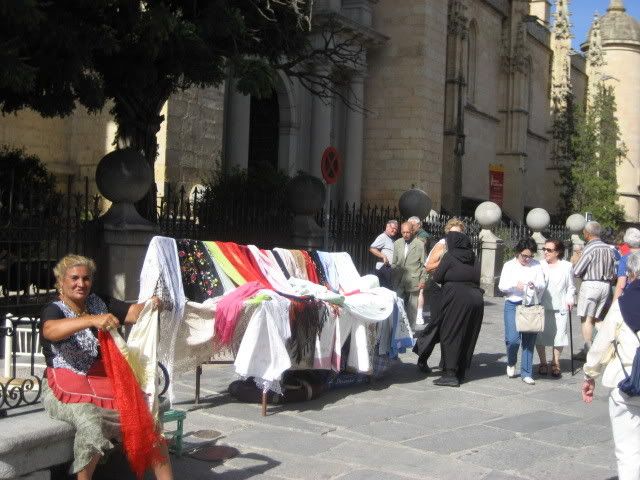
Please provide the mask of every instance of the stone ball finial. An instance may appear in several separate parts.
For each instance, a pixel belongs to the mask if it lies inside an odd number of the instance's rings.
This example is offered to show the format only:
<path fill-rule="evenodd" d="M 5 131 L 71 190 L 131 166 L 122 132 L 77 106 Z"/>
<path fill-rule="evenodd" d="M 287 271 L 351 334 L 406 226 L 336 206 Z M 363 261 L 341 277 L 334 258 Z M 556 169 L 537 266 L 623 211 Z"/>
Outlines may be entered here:
<path fill-rule="evenodd" d="M 113 203 L 134 203 L 142 199 L 148 191 L 153 179 L 153 173 L 150 166 L 141 154 L 133 148 L 126 148 L 113 151 L 104 156 L 98 164 L 96 171 L 96 184 L 102 195 Z"/>
<path fill-rule="evenodd" d="M 569 216 L 566 221 L 566 227 L 574 234 L 580 233 L 584 228 L 586 224 L 586 218 L 581 214 L 577 213 Z"/>
<path fill-rule="evenodd" d="M 545 209 L 541 208 L 534 208 L 527 214 L 526 219 L 526 224 L 535 232 L 541 231 L 549 225 L 550 221 L 550 215 Z"/>
<path fill-rule="evenodd" d="M 398 203 L 400 212 L 404 218 L 408 218 L 412 216 L 416 216 L 422 219 L 426 218 L 430 213 L 432 205 L 432 201 L 425 191 L 417 188 L 413 188 L 406 191 L 401 195 Z"/>
<path fill-rule="evenodd" d="M 293 213 L 300 215 L 312 215 L 320 211 L 324 206 L 326 190 L 322 181 L 318 178 L 306 173 L 301 173 L 290 180 L 287 186 L 287 201 Z"/>
<path fill-rule="evenodd" d="M 485 201 L 478 205 L 475 211 L 474 215 L 476 220 L 482 227 L 482 228 L 487 229 L 498 222 L 502 216 L 502 212 L 500 207 L 496 203 L 489 201 Z"/>

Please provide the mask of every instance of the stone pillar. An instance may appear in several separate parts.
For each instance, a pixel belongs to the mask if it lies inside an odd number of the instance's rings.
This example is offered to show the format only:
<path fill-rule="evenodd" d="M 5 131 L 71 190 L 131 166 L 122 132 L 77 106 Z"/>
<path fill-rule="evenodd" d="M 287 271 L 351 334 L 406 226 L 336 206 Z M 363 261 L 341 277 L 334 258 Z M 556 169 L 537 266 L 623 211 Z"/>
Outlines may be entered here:
<path fill-rule="evenodd" d="M 346 136 L 346 149 L 344 159 L 344 202 L 359 204 L 361 203 L 362 165 L 363 157 L 363 131 L 364 117 L 362 109 L 364 95 L 363 76 L 359 74 L 353 77 L 351 82 L 350 103 L 356 107 L 348 108 L 347 113 Z"/>
<path fill-rule="evenodd" d="M 480 204 L 475 211 L 475 218 L 482 227 L 479 237 L 481 244 L 481 271 L 480 286 L 485 290 L 485 294 L 489 296 L 495 296 L 499 293 L 498 286 L 500 274 L 504 261 L 504 241 L 495 235 L 489 228 L 494 225 L 500 220 L 502 213 L 500 208 L 497 204 L 487 201 Z"/>
<path fill-rule="evenodd" d="M 99 219 L 98 234 L 100 238 L 100 249 L 94 257 L 98 267 L 96 282 L 96 291 L 126 301 L 136 301 L 138 297 L 140 272 L 149 242 L 156 233 L 154 224 L 141 217 L 136 210 L 133 204 L 143 198 L 153 179 L 151 168 L 141 155 L 133 149 L 127 148 L 109 153 L 99 162 L 96 172 L 96 183 L 102 195 L 113 203 L 108 212 Z"/>
<path fill-rule="evenodd" d="M 227 167 L 238 167 L 245 170 L 248 166 L 249 144 L 250 114 L 251 97 L 247 95 L 242 94 L 236 90 L 236 81 L 232 79 L 229 83 L 229 97 L 227 105 L 228 109 L 224 131 L 225 141 L 225 162 Z"/>
<path fill-rule="evenodd" d="M 544 259 L 542 249 L 547 239 L 542 235 L 541 231 L 549 225 L 550 221 L 550 215 L 545 209 L 539 208 L 534 208 L 527 214 L 526 221 L 527 224 L 533 231 L 532 237 L 536 242 L 538 249 L 537 248 L 536 259 Z"/>
<path fill-rule="evenodd" d="M 333 102 L 333 98 L 323 98 L 314 95 L 312 98 L 311 119 L 311 129 L 309 159 L 309 172 L 314 176 L 320 178 L 322 177 L 320 164 L 323 151 L 331 144 L 332 112 Z"/>

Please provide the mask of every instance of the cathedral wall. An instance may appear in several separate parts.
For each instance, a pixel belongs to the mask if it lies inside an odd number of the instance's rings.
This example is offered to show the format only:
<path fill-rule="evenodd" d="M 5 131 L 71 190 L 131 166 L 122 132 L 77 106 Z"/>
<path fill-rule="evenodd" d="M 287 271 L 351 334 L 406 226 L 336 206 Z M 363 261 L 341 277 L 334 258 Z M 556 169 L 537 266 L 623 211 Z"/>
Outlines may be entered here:
<path fill-rule="evenodd" d="M 220 161 L 222 151 L 224 96 L 224 88 L 194 88 L 172 95 L 168 102 L 166 124 L 166 158 L 165 162 L 166 178 L 176 187 L 184 186 L 188 192 L 197 184 L 201 184 L 209 177 Z"/>
<path fill-rule="evenodd" d="M 390 38 L 386 44 L 368 55 L 369 70 L 365 85 L 365 104 L 370 111 L 365 118 L 362 201 L 396 206 L 400 194 L 413 185 L 425 190 L 433 200 L 435 209 L 440 208 L 443 140 L 444 93 L 447 27 L 447 1 L 425 2 L 421 0 L 403 0 L 403 2 L 379 2 L 374 5 L 373 28 Z"/>
<path fill-rule="evenodd" d="M 549 134 L 551 126 L 550 107 L 551 70 L 552 54 L 548 47 L 537 42 L 530 37 L 531 49 L 530 49 L 532 65 L 529 88 L 529 107 L 528 105 L 529 117 L 528 130 L 537 135 L 547 137 Z"/>
<path fill-rule="evenodd" d="M 603 69 L 605 74 L 613 77 L 606 83 L 614 87 L 616 97 L 617 113 L 622 139 L 627 149 L 627 158 L 622 161 L 617 170 L 618 184 L 618 191 L 625 196 L 621 198 L 628 221 L 640 221 L 640 209 L 638 204 L 640 179 L 640 49 L 607 47 L 605 56 L 606 64 Z"/>
<path fill-rule="evenodd" d="M 29 154 L 37 155 L 49 168 L 53 173 L 71 173 L 69 162 L 65 132 L 66 120 L 58 118 L 46 119 L 31 110 L 23 110 L 14 114 L 8 114 L 0 116 L 0 145 L 6 145 L 12 148 L 22 148 Z"/>
<path fill-rule="evenodd" d="M 465 129 L 467 133 L 465 148 L 465 154 L 462 161 L 462 193 L 464 197 L 485 200 L 489 199 L 489 165 L 496 163 L 496 147 L 498 131 L 498 119 L 488 117 L 479 112 L 468 108 L 465 117 Z"/>

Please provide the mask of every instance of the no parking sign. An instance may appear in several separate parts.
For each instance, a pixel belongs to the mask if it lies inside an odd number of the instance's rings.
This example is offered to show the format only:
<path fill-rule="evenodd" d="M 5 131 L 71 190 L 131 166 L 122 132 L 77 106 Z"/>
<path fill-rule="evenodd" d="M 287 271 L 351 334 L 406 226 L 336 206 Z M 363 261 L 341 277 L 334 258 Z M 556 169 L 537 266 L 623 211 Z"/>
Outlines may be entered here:
<path fill-rule="evenodd" d="M 323 151 L 321 162 L 321 171 L 323 178 L 328 185 L 335 184 L 339 178 L 342 172 L 342 159 L 337 149 L 333 146 L 329 146 Z"/>

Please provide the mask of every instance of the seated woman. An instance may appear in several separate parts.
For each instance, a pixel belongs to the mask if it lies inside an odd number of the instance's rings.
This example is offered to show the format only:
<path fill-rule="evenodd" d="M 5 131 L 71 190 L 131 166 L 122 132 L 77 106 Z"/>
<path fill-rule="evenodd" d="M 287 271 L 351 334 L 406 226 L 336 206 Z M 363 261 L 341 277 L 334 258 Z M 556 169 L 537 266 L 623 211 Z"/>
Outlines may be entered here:
<path fill-rule="evenodd" d="M 110 440 L 120 438 L 119 418 L 113 399 L 113 388 L 110 380 L 106 375 L 101 359 L 97 330 L 108 330 L 119 327 L 122 323 L 135 323 L 144 304 L 130 304 L 112 299 L 106 303 L 91 291 L 96 266 L 93 260 L 79 255 L 67 255 L 59 261 L 54 270 L 59 299 L 45 306 L 42 313 L 40 327 L 43 351 L 47 365 L 46 374 L 47 381 L 43 383 L 43 405 L 51 417 L 70 423 L 76 428 L 72 473 L 76 473 L 79 480 L 91 479 L 97 464 L 103 454 L 114 446 Z M 160 444 L 160 454 L 167 462 L 152 465 L 157 479 L 173 479 L 166 445 Z"/>

